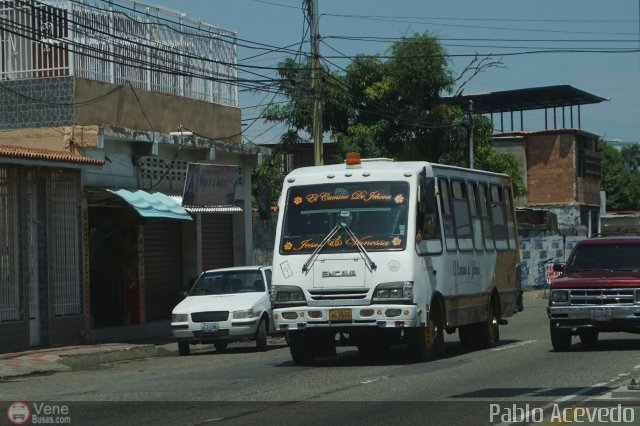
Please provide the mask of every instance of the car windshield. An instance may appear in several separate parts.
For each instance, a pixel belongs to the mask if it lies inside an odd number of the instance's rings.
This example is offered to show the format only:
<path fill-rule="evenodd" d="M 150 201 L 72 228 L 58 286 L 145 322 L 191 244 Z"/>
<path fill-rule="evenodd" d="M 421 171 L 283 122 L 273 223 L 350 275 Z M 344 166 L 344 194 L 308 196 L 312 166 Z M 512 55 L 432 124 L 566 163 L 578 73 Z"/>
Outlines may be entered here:
<path fill-rule="evenodd" d="M 281 254 L 297 254 L 312 253 L 335 228 L 340 216 L 346 214 L 349 218 L 349 228 L 366 251 L 401 250 L 406 247 L 408 193 L 409 187 L 406 182 L 361 182 L 359 183 L 337 183 L 291 187 L 288 192 L 280 250 Z M 356 251 L 358 247 L 353 238 L 344 227 L 339 229 L 323 247 L 322 252 Z"/>
<path fill-rule="evenodd" d="M 189 292 L 189 296 L 213 295 L 258 292 L 265 292 L 265 287 L 261 271 L 257 270 L 246 270 L 242 271 L 210 271 L 202 273 Z"/>
<path fill-rule="evenodd" d="M 575 251 L 572 256 L 567 265 L 566 271 L 596 271 L 600 270 L 617 271 L 635 271 L 640 272 L 640 243 L 604 243 L 602 244 L 586 244 L 577 246 Z"/>

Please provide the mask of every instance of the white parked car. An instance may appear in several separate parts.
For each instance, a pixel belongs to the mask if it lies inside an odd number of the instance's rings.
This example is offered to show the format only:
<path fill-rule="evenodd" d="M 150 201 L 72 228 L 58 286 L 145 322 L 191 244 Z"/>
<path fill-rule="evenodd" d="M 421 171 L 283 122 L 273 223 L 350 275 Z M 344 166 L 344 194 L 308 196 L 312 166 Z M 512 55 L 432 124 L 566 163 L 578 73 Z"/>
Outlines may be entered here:
<path fill-rule="evenodd" d="M 190 345 L 212 343 L 218 352 L 225 350 L 229 342 L 255 339 L 257 351 L 267 351 L 267 335 L 273 331 L 270 294 L 271 286 L 271 266 L 243 266 L 209 270 L 202 273 L 192 287 L 186 297 L 173 309 L 171 327 L 173 335 L 177 340 L 180 355 L 189 355 Z"/>

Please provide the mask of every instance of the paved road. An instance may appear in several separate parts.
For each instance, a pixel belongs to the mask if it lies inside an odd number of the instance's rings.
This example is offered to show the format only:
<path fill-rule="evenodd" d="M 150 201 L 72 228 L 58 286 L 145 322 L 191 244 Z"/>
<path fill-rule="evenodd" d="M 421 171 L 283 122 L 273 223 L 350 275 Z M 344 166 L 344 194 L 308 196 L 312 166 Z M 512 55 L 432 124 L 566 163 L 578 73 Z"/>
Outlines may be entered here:
<path fill-rule="evenodd" d="M 551 352 L 545 309 L 546 299 L 527 298 L 525 309 L 501 329 L 501 344 L 491 349 L 472 352 L 463 351 L 455 335 L 446 336 L 447 357 L 426 363 L 410 363 L 403 348 L 394 348 L 386 359 L 364 359 L 353 349 L 341 350 L 337 358 L 323 359 L 310 367 L 295 366 L 283 341 L 273 341 L 267 353 L 255 353 L 252 344 L 233 346 L 225 353 L 206 350 L 188 357 L 168 356 L 126 361 L 49 375 L 18 378 L 0 383 L 0 401 L 51 401 L 68 407 L 74 424 L 129 424 L 133 418 L 139 424 L 208 424 L 222 421 L 233 424 L 339 424 L 422 423 L 450 425 L 514 423 L 518 415 L 526 415 L 525 420 L 537 420 L 537 415 L 566 414 L 581 416 L 582 412 L 562 411 L 570 404 L 588 405 L 599 404 L 610 411 L 622 403 L 620 410 L 640 404 L 635 394 L 620 390 L 640 374 L 640 340 L 634 335 L 619 334 L 603 335 L 597 350 L 589 350 L 576 341 L 570 353 Z M 640 411 L 633 409 L 635 424 L 640 423 Z"/>

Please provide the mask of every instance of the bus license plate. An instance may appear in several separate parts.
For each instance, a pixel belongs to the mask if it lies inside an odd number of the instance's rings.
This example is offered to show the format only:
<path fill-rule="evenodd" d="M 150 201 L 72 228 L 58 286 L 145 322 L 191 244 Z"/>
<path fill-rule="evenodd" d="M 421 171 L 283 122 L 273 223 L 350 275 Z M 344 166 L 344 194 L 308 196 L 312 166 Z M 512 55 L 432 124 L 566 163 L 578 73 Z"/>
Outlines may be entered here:
<path fill-rule="evenodd" d="M 218 331 L 219 327 L 218 328 L 218 323 L 202 323 L 201 326 L 201 331 L 205 333 L 214 333 Z"/>
<path fill-rule="evenodd" d="M 610 321 L 612 318 L 612 313 L 611 309 L 592 309 L 591 312 L 591 319 L 595 321 Z"/>
<path fill-rule="evenodd" d="M 352 318 L 352 313 L 351 309 L 331 309 L 329 312 L 329 319 L 332 321 L 350 321 Z"/>

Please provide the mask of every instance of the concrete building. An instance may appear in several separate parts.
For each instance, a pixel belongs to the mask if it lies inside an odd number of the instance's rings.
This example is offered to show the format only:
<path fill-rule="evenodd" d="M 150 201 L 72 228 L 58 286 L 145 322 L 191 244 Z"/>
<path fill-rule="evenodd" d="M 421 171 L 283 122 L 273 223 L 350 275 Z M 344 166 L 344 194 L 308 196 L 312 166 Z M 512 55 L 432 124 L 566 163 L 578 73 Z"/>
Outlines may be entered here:
<path fill-rule="evenodd" d="M 588 236 L 597 231 L 600 206 L 599 192 L 602 168 L 602 156 L 597 145 L 599 136 L 581 129 L 581 106 L 598 103 L 608 100 L 568 85 L 559 85 L 474 94 L 447 98 L 448 102 L 457 104 L 464 108 L 472 108 L 473 113 L 489 116 L 494 128 L 493 145 L 498 151 L 514 153 L 523 170 L 523 180 L 529 192 L 527 197 L 516 200 L 516 208 L 547 211 L 558 218 L 551 221 L 558 226 L 555 230 L 561 235 L 575 235 Z M 544 130 L 525 130 L 525 112 L 533 110 L 544 111 Z"/>
<path fill-rule="evenodd" d="M 167 333 L 171 311 L 182 291 L 202 269 L 246 264 L 252 257 L 251 170 L 268 149 L 241 143 L 241 114 L 238 106 L 235 33 L 165 9 L 128 0 L 61 2 L 54 0 L 35 3 L 3 2 L 0 11 L 3 20 L 0 80 L 0 352 L 22 350 L 31 346 L 72 344 Z M 235 174 L 229 203 L 183 206 L 182 199 L 188 165 L 196 163 L 220 167 Z"/>
<path fill-rule="evenodd" d="M 600 187 L 602 171 L 602 155 L 597 146 L 598 136 L 578 129 L 555 129 L 551 130 L 503 133 L 494 136 L 493 145 L 498 151 L 515 153 L 523 169 L 523 178 L 529 193 L 517 201 L 517 206 L 529 208 L 533 207 L 551 212 L 555 215 L 557 229 L 561 235 L 580 235 L 587 236 L 597 232 L 600 207 Z"/>

